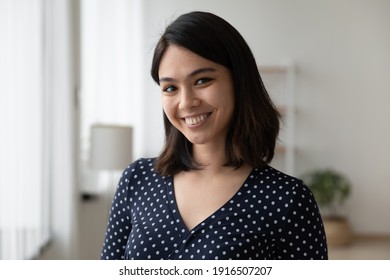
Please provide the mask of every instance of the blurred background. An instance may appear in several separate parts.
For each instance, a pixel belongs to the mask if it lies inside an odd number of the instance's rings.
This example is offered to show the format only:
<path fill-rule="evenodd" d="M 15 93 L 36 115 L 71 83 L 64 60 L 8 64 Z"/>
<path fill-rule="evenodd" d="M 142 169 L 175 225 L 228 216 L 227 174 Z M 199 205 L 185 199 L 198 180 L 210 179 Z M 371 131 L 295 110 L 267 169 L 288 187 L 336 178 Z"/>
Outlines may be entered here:
<path fill-rule="evenodd" d="M 273 165 L 285 172 L 298 177 L 312 170 L 331 168 L 344 175 L 351 182 L 351 193 L 342 206 L 342 214 L 349 222 L 352 238 L 348 245 L 330 248 L 330 257 L 336 259 L 390 259 L 390 109 L 390 31 L 390 0 L 240 0 L 4 0 L 0 0 L 0 121 L 3 128 L 0 139 L 0 259 L 98 259 L 103 241 L 110 203 L 116 183 L 125 164 L 141 157 L 157 156 L 163 144 L 163 128 L 159 89 L 153 82 L 149 74 L 153 48 L 166 25 L 182 13 L 197 10 L 210 11 L 224 18 L 237 28 L 247 41 L 257 61 L 265 83 L 275 101 L 286 115 L 280 145 Z M 105 160 L 108 156 L 101 156 L 104 150 L 108 155 L 117 153 L 120 160 Z"/>

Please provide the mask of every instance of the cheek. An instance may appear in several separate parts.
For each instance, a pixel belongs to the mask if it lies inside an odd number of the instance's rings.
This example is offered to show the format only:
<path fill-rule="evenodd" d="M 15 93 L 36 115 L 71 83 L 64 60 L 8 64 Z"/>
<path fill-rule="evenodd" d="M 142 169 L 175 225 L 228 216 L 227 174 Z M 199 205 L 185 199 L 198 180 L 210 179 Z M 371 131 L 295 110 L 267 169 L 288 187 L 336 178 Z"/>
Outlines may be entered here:
<path fill-rule="evenodd" d="M 170 102 L 164 98 L 162 100 L 162 104 L 163 110 L 165 113 L 165 114 L 171 123 L 173 124 L 178 121 L 177 120 L 175 117 L 176 113 L 176 112 L 172 103 L 173 102 Z"/>
<path fill-rule="evenodd" d="M 231 86 L 226 89 L 226 91 L 227 95 L 225 101 L 226 99 L 227 106 L 229 106 L 231 110 L 234 110 L 235 98 L 232 84 Z"/>
<path fill-rule="evenodd" d="M 164 112 L 168 115 L 172 113 L 169 113 L 173 110 L 171 109 L 172 105 L 164 98 L 162 98 L 162 105 Z"/>
<path fill-rule="evenodd" d="M 230 88 L 226 87 L 219 90 L 217 95 L 214 95 L 214 97 L 212 101 L 211 99 L 212 104 L 217 104 L 223 109 L 223 113 L 224 112 L 227 114 L 231 113 L 234 109 L 234 95 Z"/>

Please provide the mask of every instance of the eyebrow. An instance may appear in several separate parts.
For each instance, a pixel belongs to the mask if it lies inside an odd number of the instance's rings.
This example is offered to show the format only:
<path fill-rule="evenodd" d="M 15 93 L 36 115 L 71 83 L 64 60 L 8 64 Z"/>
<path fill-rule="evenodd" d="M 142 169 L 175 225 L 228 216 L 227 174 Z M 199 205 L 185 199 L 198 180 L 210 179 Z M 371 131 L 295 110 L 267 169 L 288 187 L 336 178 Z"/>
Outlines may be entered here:
<path fill-rule="evenodd" d="M 217 71 L 216 70 L 215 68 L 208 67 L 206 68 L 201 68 L 194 71 L 187 75 L 188 78 L 191 78 L 199 74 L 213 72 Z M 167 77 L 163 77 L 159 79 L 160 84 L 162 82 L 172 82 L 176 80 L 173 78 Z"/>

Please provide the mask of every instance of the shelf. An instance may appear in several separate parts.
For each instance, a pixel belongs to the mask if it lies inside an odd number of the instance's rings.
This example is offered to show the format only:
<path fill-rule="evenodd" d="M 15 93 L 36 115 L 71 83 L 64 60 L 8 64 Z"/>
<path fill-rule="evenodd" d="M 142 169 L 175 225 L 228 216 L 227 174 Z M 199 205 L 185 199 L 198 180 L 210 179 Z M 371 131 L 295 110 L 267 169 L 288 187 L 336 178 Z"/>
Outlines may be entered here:
<path fill-rule="evenodd" d="M 287 114 L 287 110 L 288 110 L 286 106 L 282 105 L 277 105 L 276 108 L 279 113 L 283 116 L 285 116 Z"/>
<path fill-rule="evenodd" d="M 286 146 L 282 144 L 278 144 L 280 143 L 276 144 L 275 151 L 276 154 L 282 154 L 286 152 Z"/>
<path fill-rule="evenodd" d="M 262 66 L 258 67 L 260 74 L 268 73 L 271 74 L 284 74 L 288 71 L 288 67 L 287 66 L 277 65 L 264 65 L 266 66 Z"/>
<path fill-rule="evenodd" d="M 294 140 L 294 131 L 295 115 L 296 111 L 294 103 L 294 98 L 295 70 L 294 64 L 288 64 L 262 65 L 258 67 L 261 77 L 267 90 L 277 109 L 282 116 L 283 121 L 281 123 L 280 139 L 275 148 L 275 157 L 271 164 L 280 170 L 290 175 L 294 175 L 295 155 L 296 152 Z"/>

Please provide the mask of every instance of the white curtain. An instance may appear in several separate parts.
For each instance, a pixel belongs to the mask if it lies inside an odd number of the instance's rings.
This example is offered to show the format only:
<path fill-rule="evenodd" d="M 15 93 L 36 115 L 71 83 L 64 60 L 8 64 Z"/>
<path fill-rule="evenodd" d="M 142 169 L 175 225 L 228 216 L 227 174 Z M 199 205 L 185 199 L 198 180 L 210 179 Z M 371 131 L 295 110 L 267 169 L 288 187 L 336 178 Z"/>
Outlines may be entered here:
<path fill-rule="evenodd" d="M 30 259 L 36 257 L 44 245 L 48 242 L 50 234 L 49 225 L 49 188 L 48 184 L 50 171 L 47 167 L 49 166 L 48 119 L 46 104 L 47 93 L 45 89 L 44 20 L 44 0 L 0 0 L 0 126 L 2 130 L 0 140 L 0 259 Z"/>
<path fill-rule="evenodd" d="M 93 171 L 89 167 L 90 129 L 93 124 L 130 125 L 134 130 L 134 156 L 140 156 L 142 141 L 141 137 L 143 128 L 140 124 L 144 113 L 142 109 L 144 94 L 142 90 L 143 77 L 142 54 L 142 0 L 84 0 L 80 2 L 81 6 L 81 84 L 80 94 L 81 108 L 80 129 L 82 161 L 82 171 L 81 189 L 87 193 L 100 193 L 106 191 L 102 186 L 108 186 L 113 183 L 111 173 Z M 116 172 L 114 181 L 118 180 L 120 173 Z M 109 182 L 103 182 L 110 178 Z"/>

